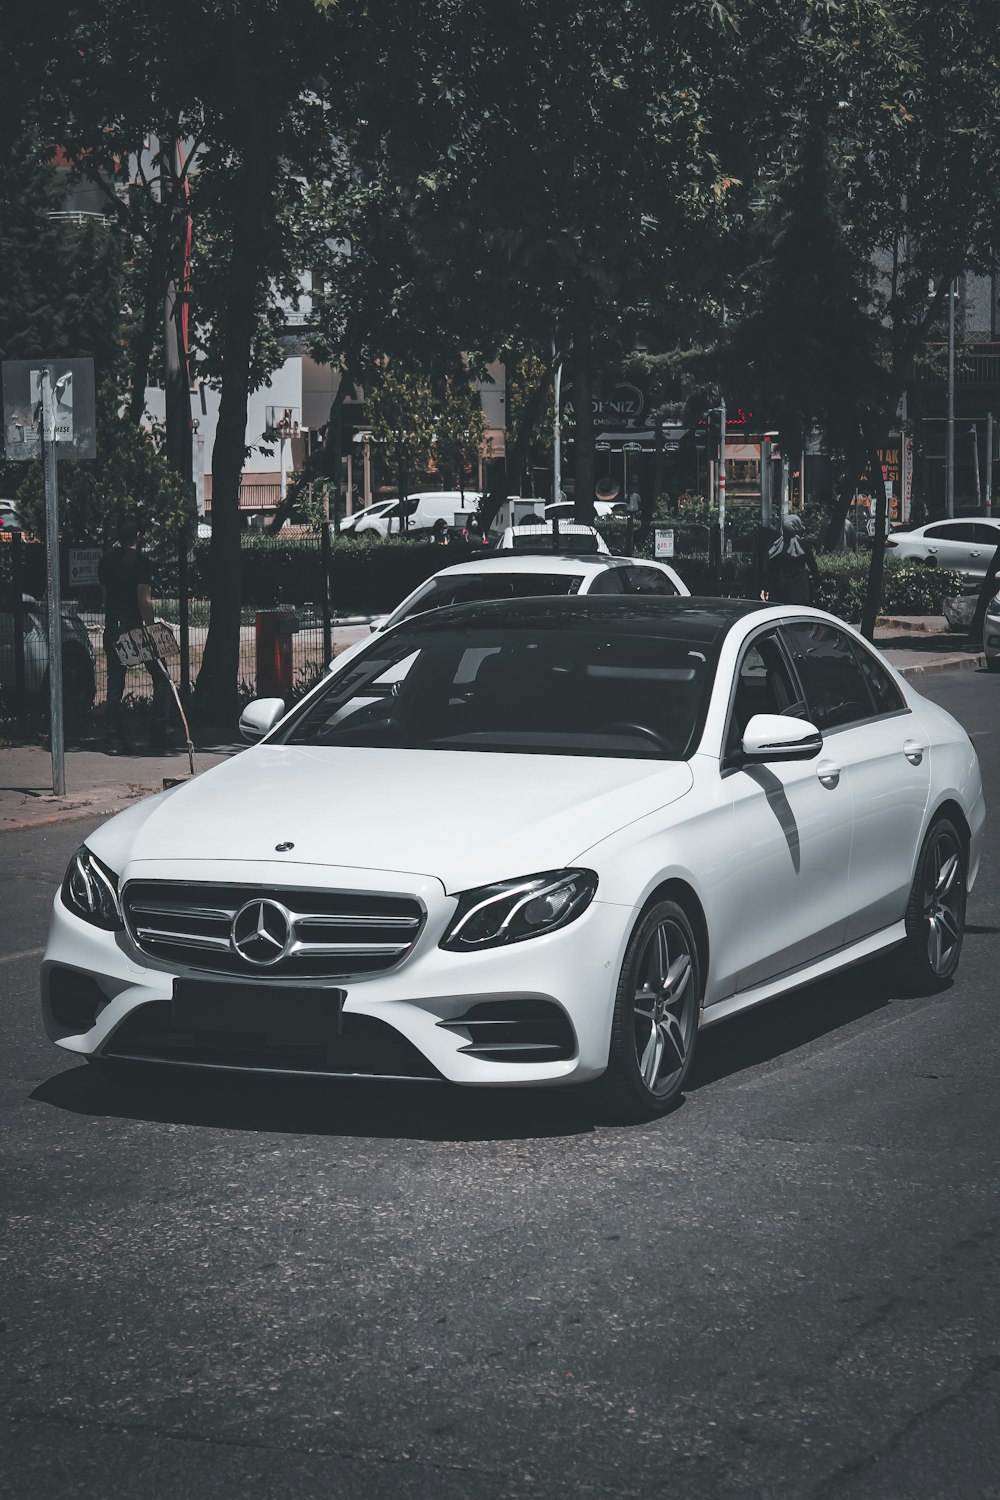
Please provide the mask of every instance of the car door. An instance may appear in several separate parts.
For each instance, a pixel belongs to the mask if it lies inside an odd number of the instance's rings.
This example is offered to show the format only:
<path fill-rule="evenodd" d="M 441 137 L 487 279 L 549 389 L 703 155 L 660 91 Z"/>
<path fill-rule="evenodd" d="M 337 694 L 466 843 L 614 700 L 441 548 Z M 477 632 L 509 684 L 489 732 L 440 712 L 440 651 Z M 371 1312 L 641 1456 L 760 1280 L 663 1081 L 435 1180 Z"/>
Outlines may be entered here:
<path fill-rule="evenodd" d="M 840 767 L 851 796 L 853 822 L 846 943 L 857 941 L 900 920 L 904 915 L 929 792 L 930 778 L 929 738 L 881 659 L 853 637 L 823 621 L 805 619 L 782 626 L 806 700 L 807 716 L 824 734 L 824 755 Z"/>
<path fill-rule="evenodd" d="M 924 533 L 924 541 L 928 558 L 932 557 L 938 567 L 966 573 L 973 565 L 972 552 L 975 540 L 975 530 L 972 523 L 960 521 L 945 521 L 926 527 Z"/>
<path fill-rule="evenodd" d="M 723 760 L 723 776 L 733 808 L 733 858 L 740 863 L 744 895 L 738 937 L 739 967 L 738 990 L 744 990 L 814 961 L 842 945 L 847 921 L 852 824 L 851 789 L 824 747 L 816 759 L 744 766 L 740 759 L 740 742 L 749 719 L 756 713 L 792 714 L 807 718 L 800 690 L 775 624 L 756 633 L 743 649 L 736 672 Z"/>

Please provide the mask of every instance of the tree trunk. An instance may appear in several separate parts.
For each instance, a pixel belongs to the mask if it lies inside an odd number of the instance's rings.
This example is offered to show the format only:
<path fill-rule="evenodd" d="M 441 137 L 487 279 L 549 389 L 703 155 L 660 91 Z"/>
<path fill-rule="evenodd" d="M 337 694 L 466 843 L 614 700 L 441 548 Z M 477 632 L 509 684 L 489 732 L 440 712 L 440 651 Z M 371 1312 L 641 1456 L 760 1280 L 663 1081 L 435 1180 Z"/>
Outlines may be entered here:
<path fill-rule="evenodd" d="M 860 629 L 867 640 L 873 641 L 875 625 L 881 604 L 885 547 L 885 529 L 887 504 L 880 460 L 877 450 L 873 444 L 869 457 L 869 467 L 875 495 L 875 532 L 869 570 L 865 601 Z"/>
<path fill-rule="evenodd" d="M 168 285 L 164 305 L 165 397 L 165 450 L 168 463 L 185 481 L 191 481 L 193 474 L 192 440 L 189 375 L 186 354 L 183 345 L 183 335 L 176 281 L 172 280 Z"/>
<path fill-rule="evenodd" d="M 594 375 L 592 333 L 592 305 L 589 298 L 584 297 L 579 301 L 573 340 L 574 477 L 574 517 L 577 522 L 593 525 L 595 517 L 595 439 L 593 409 Z"/>
<path fill-rule="evenodd" d="M 245 452 L 251 346 L 256 323 L 256 304 L 261 274 L 261 249 L 272 204 L 276 162 L 267 121 L 260 117 L 255 141 L 248 138 L 235 200 L 237 205 L 229 258 L 228 294 L 221 322 L 222 377 L 219 414 L 213 456 L 212 534 L 210 555 L 211 597 L 209 630 L 195 694 L 195 706 L 202 720 L 235 720 L 239 705 L 241 570 L 239 495 Z"/>
<path fill-rule="evenodd" d="M 860 432 L 857 441 L 845 453 L 845 465 L 840 491 L 831 509 L 830 518 L 823 542 L 823 551 L 834 551 L 839 548 L 844 529 L 866 460 L 868 443 Z"/>
<path fill-rule="evenodd" d="M 169 218 L 165 225 L 158 226 L 155 240 L 151 248 L 149 272 L 143 292 L 143 313 L 142 324 L 135 341 L 129 404 L 129 420 L 134 425 L 139 425 L 145 412 L 145 393 L 149 380 L 149 369 L 158 334 L 162 326 L 163 305 L 170 279 L 170 261 L 169 248 L 172 223 Z"/>

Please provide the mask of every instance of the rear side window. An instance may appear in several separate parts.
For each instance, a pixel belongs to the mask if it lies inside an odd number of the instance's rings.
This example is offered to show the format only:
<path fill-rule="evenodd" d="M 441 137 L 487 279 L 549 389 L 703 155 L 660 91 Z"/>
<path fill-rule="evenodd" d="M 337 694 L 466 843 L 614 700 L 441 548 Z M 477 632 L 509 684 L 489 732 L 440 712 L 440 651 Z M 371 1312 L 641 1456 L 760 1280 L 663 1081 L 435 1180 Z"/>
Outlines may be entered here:
<path fill-rule="evenodd" d="M 631 592 L 643 595 L 676 596 L 678 592 L 668 575 L 656 568 L 639 565 L 626 569 L 630 577 Z"/>
<path fill-rule="evenodd" d="M 884 714 L 906 710 L 906 703 L 897 685 L 884 665 L 870 652 L 856 641 L 851 642 L 861 670 L 871 694 L 876 714 Z"/>
<path fill-rule="evenodd" d="M 621 594 L 626 592 L 625 574 L 626 569 L 612 566 L 595 578 L 588 592 L 593 595 Z"/>
<path fill-rule="evenodd" d="M 854 653 L 850 639 L 842 632 L 822 621 L 804 620 L 782 626 L 806 697 L 809 721 L 823 732 L 871 717 L 873 712 L 865 675 Z"/>

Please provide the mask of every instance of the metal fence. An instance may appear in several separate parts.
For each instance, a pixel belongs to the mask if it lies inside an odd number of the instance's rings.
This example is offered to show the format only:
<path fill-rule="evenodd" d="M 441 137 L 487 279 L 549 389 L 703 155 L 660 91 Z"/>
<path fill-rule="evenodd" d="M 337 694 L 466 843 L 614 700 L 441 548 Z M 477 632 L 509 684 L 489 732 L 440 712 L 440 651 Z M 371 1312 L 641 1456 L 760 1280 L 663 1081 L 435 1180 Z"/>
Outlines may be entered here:
<path fill-rule="evenodd" d="M 296 540 L 294 580 L 280 566 L 289 551 L 280 537 L 248 536 L 243 539 L 243 582 L 240 632 L 239 675 L 241 697 L 248 699 L 260 692 L 277 691 L 294 699 L 315 681 L 333 654 L 333 624 L 329 601 L 329 536 L 322 531 Z M 44 543 L 14 535 L 0 547 L 0 719 L 25 726 L 45 717 L 48 701 L 48 654 Z M 100 586 L 73 564 L 72 550 L 64 547 L 61 560 L 64 670 L 67 718 L 78 725 L 89 718 L 97 722 L 106 702 L 108 677 Z M 179 656 L 167 663 L 184 696 L 192 691 L 203 659 L 209 624 L 209 548 L 207 542 L 193 549 L 152 555 L 154 615 L 170 625 L 179 643 Z M 151 697 L 150 677 L 142 666 L 126 671 L 125 702 L 137 704 Z"/>
<path fill-rule="evenodd" d="M 292 701 L 308 689 L 335 653 L 333 599 L 342 618 L 362 609 L 387 612 L 427 576 L 460 557 L 453 551 L 407 543 L 389 548 L 383 558 L 348 544 L 344 554 L 330 524 L 292 538 L 251 531 L 241 535 L 241 611 L 238 678 L 241 698 L 276 695 Z M 45 544 L 15 535 L 0 546 L 0 720 L 5 727 L 43 723 L 48 705 Z M 66 719 L 77 728 L 97 727 L 108 695 L 101 589 L 75 552 L 64 548 L 61 561 Z M 197 541 L 183 548 L 151 550 L 154 614 L 175 630 L 180 654 L 167 664 L 184 698 L 190 695 L 200 671 L 208 634 L 212 559 L 209 541 Z M 741 554 L 722 559 L 708 527 L 678 531 L 678 566 L 695 593 L 741 593 L 751 587 L 760 559 Z M 150 677 L 142 666 L 126 672 L 125 703 L 139 707 L 152 696 Z M 608 528 L 606 537 L 613 551 L 650 555 L 652 539 L 641 543 L 628 527 Z"/>

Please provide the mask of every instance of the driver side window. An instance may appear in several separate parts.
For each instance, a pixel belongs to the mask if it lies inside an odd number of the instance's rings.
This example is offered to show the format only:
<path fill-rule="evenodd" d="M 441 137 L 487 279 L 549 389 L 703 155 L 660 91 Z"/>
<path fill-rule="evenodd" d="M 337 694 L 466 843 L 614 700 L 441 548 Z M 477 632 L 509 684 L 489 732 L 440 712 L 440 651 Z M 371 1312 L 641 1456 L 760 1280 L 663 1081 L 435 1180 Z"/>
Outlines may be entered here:
<path fill-rule="evenodd" d="M 777 638 L 776 629 L 754 637 L 744 650 L 737 671 L 735 689 L 725 743 L 725 752 L 727 761 L 740 749 L 742 738 L 749 720 L 756 714 L 787 714 L 804 718 L 804 705 L 797 701 L 797 692 Z"/>

